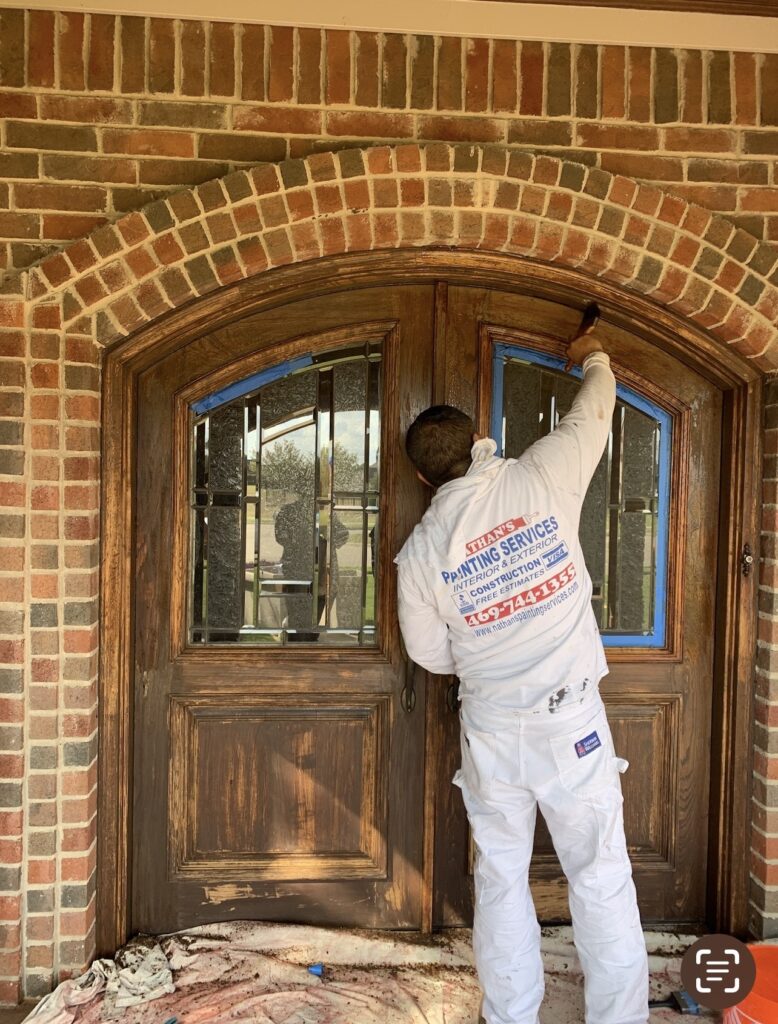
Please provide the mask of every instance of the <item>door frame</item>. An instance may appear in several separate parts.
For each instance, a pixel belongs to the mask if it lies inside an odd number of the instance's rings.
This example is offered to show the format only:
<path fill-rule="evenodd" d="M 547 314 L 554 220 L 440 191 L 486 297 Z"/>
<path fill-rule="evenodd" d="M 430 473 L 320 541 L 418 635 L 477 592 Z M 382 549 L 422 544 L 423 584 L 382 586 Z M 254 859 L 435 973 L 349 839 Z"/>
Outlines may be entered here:
<path fill-rule="evenodd" d="M 713 698 L 708 859 L 708 928 L 741 936 L 747 935 L 754 701 L 752 681 L 755 666 L 758 571 L 744 578 L 739 565 L 744 543 L 759 548 L 761 438 L 762 376 L 743 358 L 677 314 L 649 300 L 578 271 L 497 253 L 443 249 L 417 249 L 343 255 L 281 268 L 219 290 L 182 309 L 170 312 L 108 350 L 103 364 L 101 516 L 100 659 L 98 682 L 97 956 L 112 954 L 129 936 L 131 840 L 132 836 L 133 578 L 136 395 L 138 374 L 192 339 L 261 310 L 346 289 L 430 282 L 449 282 L 536 295 L 579 308 L 596 298 L 610 321 L 681 360 L 721 389 L 723 400 L 722 449 Z M 425 772 L 423 914 L 426 929 L 430 930 L 433 861 L 431 835 L 436 799 L 430 771 Z M 435 752 L 434 737 L 426 737 L 427 765 Z M 444 304 L 439 301 L 436 322 L 443 326 Z M 435 352 L 435 381 L 442 354 Z"/>

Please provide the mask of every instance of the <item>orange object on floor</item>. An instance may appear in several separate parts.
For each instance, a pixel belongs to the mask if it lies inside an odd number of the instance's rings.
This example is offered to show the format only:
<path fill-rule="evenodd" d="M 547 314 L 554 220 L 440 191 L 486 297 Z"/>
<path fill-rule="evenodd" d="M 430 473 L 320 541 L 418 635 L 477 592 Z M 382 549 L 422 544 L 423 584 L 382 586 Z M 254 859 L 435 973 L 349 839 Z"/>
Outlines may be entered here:
<path fill-rule="evenodd" d="M 735 1007 L 725 1011 L 722 1024 L 778 1024 L 778 945 L 748 945 L 756 963 L 756 977 L 753 989 L 747 997 Z"/>

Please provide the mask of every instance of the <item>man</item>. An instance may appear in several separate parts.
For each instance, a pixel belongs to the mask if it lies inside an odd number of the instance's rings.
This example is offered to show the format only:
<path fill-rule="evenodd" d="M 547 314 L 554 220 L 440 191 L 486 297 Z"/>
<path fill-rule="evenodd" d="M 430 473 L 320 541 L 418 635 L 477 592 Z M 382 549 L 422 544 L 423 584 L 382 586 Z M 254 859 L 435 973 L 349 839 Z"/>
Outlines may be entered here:
<path fill-rule="evenodd" d="M 422 412 L 407 433 L 406 448 L 421 480 L 436 489 L 430 506 L 397 557 L 400 625 L 409 656 L 432 673 L 459 675 L 462 766 L 452 780 L 461 788 L 476 847 L 473 941 L 476 965 L 484 996 L 482 1012 L 487 1024 L 537 1024 L 544 991 L 539 928 L 527 880 L 539 805 L 568 881 L 574 939 L 585 976 L 586 1024 L 645 1024 L 648 1020 L 648 962 L 624 831 L 620 774 L 629 763 L 617 757 L 598 684 L 608 669 L 591 602 L 592 585 L 579 543 L 578 526 L 583 499 L 607 441 L 615 400 L 615 383 L 608 356 L 591 333 L 596 311 L 568 345 L 568 365 L 583 363 L 584 381 L 569 412 L 555 429 L 515 459 L 495 458 L 496 442 L 475 434 L 469 416 L 447 405 Z"/>

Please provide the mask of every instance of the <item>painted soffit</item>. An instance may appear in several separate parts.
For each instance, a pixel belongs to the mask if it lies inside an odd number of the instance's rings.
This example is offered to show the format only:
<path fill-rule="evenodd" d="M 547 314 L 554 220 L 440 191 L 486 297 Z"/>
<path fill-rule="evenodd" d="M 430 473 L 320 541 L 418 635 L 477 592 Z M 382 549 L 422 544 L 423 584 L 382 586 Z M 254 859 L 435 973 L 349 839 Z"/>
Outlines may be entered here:
<path fill-rule="evenodd" d="M 210 0 L 83 0 L 66 4 L 65 10 L 187 19 L 426 34 L 716 50 L 764 52 L 778 52 L 778 18 L 725 13 L 692 13 L 674 10 L 640 10 L 611 7 L 584 6 L 579 4 L 508 2 L 501 0 L 395 0 L 390 4 L 366 3 L 362 0 L 268 0 L 260 6 L 244 0 L 223 0 L 216 9 Z M 29 9 L 62 10 L 62 6 L 47 0 L 12 1 L 3 6 Z M 778 15 L 778 0 L 759 0 L 767 10 L 774 1 Z M 739 0 L 729 0 L 729 7 L 736 8 Z"/>

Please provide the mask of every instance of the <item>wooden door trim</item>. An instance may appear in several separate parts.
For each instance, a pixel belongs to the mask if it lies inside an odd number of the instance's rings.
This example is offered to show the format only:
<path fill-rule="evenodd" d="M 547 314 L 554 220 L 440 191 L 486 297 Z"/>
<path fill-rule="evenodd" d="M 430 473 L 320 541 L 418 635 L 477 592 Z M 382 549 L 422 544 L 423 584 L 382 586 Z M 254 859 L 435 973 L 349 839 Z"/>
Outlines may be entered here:
<path fill-rule="evenodd" d="M 444 279 L 455 283 L 536 294 L 580 308 L 596 298 L 608 319 L 693 367 L 725 392 L 725 426 L 731 443 L 722 449 L 722 488 L 713 725 L 721 742 L 711 744 L 711 798 L 709 894 L 709 927 L 716 930 L 745 935 L 747 923 L 751 773 L 750 768 L 754 708 L 753 689 L 756 625 L 756 572 L 746 579 L 740 575 L 740 553 L 746 540 L 758 550 L 759 507 L 756 498 L 761 451 L 761 376 L 746 360 L 670 310 L 581 272 L 502 254 L 451 250 L 420 249 L 345 255 L 274 270 L 222 290 L 180 310 L 173 311 L 113 347 L 106 355 L 103 374 L 101 593 L 98 760 L 97 955 L 110 954 L 128 938 L 130 897 L 133 635 L 132 570 L 136 395 L 138 374 L 193 338 L 256 312 L 307 297 L 356 288 L 429 282 Z"/>

